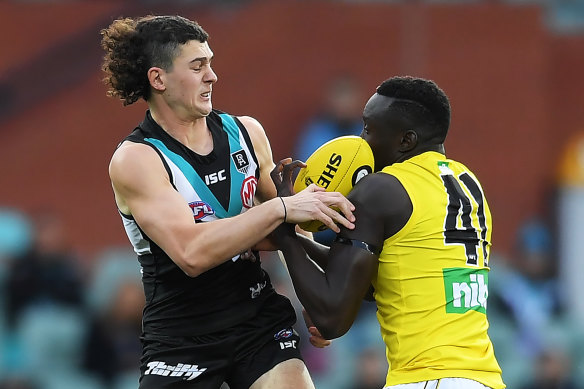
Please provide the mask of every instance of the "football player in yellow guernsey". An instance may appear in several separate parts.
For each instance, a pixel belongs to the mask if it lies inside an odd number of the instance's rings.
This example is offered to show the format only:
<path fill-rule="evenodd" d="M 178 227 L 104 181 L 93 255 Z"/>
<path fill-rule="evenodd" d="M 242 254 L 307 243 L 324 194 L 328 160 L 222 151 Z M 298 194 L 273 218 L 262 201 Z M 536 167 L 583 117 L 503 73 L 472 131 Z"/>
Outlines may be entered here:
<path fill-rule="evenodd" d="M 284 223 L 273 234 L 283 253 L 298 297 L 319 331 L 327 340 L 343 335 L 353 323 L 362 300 L 372 290 L 378 308 L 377 313 L 389 365 L 385 388 L 424 389 L 454 389 L 505 388 L 488 334 L 487 307 L 490 241 L 492 228 L 491 215 L 482 187 L 476 177 L 466 166 L 445 156 L 444 143 L 450 123 L 450 103 L 444 92 L 432 81 L 410 77 L 393 77 L 383 82 L 366 104 L 363 113 L 364 128 L 361 135 L 371 146 L 375 159 L 375 173 L 364 177 L 347 196 L 355 206 L 356 221 L 354 230 L 343 228 L 329 249 L 295 233 L 292 225 Z M 286 164 L 287 160 L 281 162 L 271 174 L 281 196 L 291 194 L 290 174 L 299 163 Z M 309 257 L 322 268 L 316 267 Z"/>

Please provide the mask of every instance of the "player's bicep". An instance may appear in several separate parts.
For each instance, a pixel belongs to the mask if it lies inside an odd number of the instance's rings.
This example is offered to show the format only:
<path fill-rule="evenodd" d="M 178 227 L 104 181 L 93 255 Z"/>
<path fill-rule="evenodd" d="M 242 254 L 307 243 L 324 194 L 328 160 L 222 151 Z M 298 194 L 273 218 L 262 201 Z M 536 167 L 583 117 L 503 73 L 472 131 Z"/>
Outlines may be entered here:
<path fill-rule="evenodd" d="M 407 192 L 397 178 L 391 175 L 383 173 L 377 173 L 365 177 L 357 184 L 347 197 L 355 206 L 354 214 L 356 218 L 354 230 L 342 229 L 340 235 L 352 239 L 359 239 L 380 249 L 386 239 L 392 236 L 404 227 L 412 213 L 412 204 Z"/>
<path fill-rule="evenodd" d="M 124 146 L 115 153 L 110 166 L 110 175 L 114 189 L 120 201 L 124 203 L 131 214 L 143 231 L 173 258 L 180 258 L 180 252 L 184 247 L 185 232 L 194 226 L 192 213 L 184 199 L 172 186 L 167 173 L 158 155 L 149 146 L 137 144 Z"/>
<path fill-rule="evenodd" d="M 330 314 L 334 316 L 334 321 L 338 322 L 338 330 L 341 335 L 346 332 L 354 321 L 364 298 L 367 294 L 378 267 L 378 255 L 375 254 L 357 245 L 350 245 L 334 242 L 331 246 L 326 272 L 328 283 L 334 291 L 332 295 L 332 308 Z"/>
<path fill-rule="evenodd" d="M 355 228 L 351 230 L 342 227 L 338 237 L 340 239 L 347 239 L 359 241 L 373 246 L 380 247 L 383 243 L 384 229 L 383 216 L 379 208 L 379 198 L 384 196 L 378 192 L 378 184 L 367 176 L 359 181 L 347 196 L 347 197 L 355 207 L 353 213 L 355 217 Z"/>

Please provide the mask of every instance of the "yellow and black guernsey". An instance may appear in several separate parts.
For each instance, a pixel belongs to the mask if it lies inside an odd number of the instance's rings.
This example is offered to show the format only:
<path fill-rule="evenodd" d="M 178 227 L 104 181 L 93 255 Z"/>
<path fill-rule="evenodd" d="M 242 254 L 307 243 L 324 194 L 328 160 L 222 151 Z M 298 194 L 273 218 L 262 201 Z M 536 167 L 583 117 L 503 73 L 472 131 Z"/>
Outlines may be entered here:
<path fill-rule="evenodd" d="M 495 389 L 505 388 L 488 333 L 487 309 L 489 258 L 492 224 L 490 211 L 481 186 L 476 177 L 462 164 L 435 152 L 426 152 L 407 160 L 384 168 L 382 172 L 396 176 L 409 195 L 413 206 L 413 212 L 407 224 L 396 234 L 384 242 L 377 275 L 373 281 L 382 336 L 385 343 L 389 367 L 386 386 L 452 377 L 473 379 Z"/>
<path fill-rule="evenodd" d="M 192 336 L 219 331 L 249 320 L 257 314 L 268 297 L 276 294 L 265 271 L 260 267 L 260 261 L 239 260 L 238 255 L 196 277 L 188 277 L 172 260 L 141 228 L 133 216 L 121 214 L 126 231 L 140 262 L 146 300 L 143 316 L 143 327 L 146 334 L 159 335 Z M 214 109 L 207 118 L 207 124 L 213 138 L 213 150 L 207 155 L 199 155 L 172 137 L 157 124 L 148 111 L 144 120 L 125 140 L 146 144 L 157 152 L 173 186 L 182 196 L 193 212 L 193 223 L 202 223 L 238 215 L 252 207 L 259 174 L 258 162 L 247 130 L 237 118 Z M 285 310 L 291 305 L 284 296 L 276 296 L 281 299 Z"/>

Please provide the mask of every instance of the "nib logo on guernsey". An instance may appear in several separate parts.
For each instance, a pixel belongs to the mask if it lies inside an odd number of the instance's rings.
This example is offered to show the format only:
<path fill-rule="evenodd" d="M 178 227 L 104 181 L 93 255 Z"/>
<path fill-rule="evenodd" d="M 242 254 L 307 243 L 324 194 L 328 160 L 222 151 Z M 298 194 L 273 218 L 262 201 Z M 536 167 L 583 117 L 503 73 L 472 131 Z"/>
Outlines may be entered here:
<path fill-rule="evenodd" d="M 446 301 L 446 313 L 456 313 L 461 314 L 473 310 L 484 313 L 486 312 L 488 293 L 488 271 L 484 269 L 452 268 L 443 269 L 443 273 Z"/>
<path fill-rule="evenodd" d="M 179 363 L 177 366 L 168 365 L 164 362 L 158 361 L 148 363 L 148 368 L 144 374 L 147 375 L 151 374 L 156 375 L 176 377 L 184 377 L 185 380 L 192 380 L 196 378 L 206 370 L 206 368 L 198 368 L 198 365 L 186 364 Z"/>

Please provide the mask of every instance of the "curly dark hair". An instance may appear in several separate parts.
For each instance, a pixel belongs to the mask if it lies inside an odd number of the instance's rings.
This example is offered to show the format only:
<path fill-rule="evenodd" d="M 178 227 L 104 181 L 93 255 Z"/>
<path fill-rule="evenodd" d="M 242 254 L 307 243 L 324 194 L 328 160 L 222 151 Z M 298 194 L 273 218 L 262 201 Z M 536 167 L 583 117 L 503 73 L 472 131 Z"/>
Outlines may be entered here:
<path fill-rule="evenodd" d="M 450 124 L 450 116 L 451 112 L 449 100 L 445 93 L 434 81 L 410 76 L 391 77 L 378 86 L 376 90 L 378 94 L 397 99 L 390 107 L 390 109 L 395 109 L 421 127 L 424 131 L 422 135 L 427 140 L 436 141 L 441 143 L 445 140 Z"/>
<path fill-rule="evenodd" d="M 155 66 L 168 70 L 172 69 L 172 64 L 175 57 L 180 54 L 180 46 L 192 40 L 196 40 L 202 43 L 207 42 L 208 34 L 197 23 L 180 16 L 159 16 L 149 15 L 137 19 L 127 18 L 118 19 L 111 23 L 108 28 L 101 30 L 102 39 L 101 44 L 106 53 L 104 57 L 102 69 L 106 74 L 104 81 L 109 89 L 106 95 L 120 98 L 124 105 L 129 105 L 141 98 L 147 101 L 151 94 L 147 73 L 150 67 Z"/>

